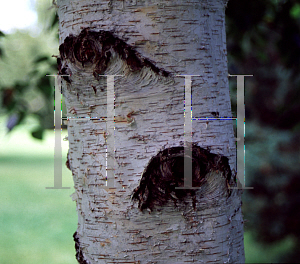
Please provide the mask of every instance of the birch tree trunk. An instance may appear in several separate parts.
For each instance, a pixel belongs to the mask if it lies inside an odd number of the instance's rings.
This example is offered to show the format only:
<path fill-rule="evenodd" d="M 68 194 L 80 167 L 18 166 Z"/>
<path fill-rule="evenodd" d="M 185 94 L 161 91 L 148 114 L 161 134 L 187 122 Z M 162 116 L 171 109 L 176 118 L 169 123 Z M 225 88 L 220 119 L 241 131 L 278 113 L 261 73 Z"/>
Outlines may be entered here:
<path fill-rule="evenodd" d="M 225 26 L 225 0 L 204 1 L 162 0 L 75 0 L 58 0 L 60 48 L 59 73 L 65 75 L 62 85 L 67 107 L 69 150 L 67 163 L 73 174 L 75 191 L 72 198 L 76 201 L 78 214 L 78 228 L 74 235 L 78 263 L 244 263 L 243 224 L 241 208 L 241 191 L 229 188 L 235 186 L 235 177 L 231 172 L 236 166 L 235 144 L 232 121 L 227 119 L 216 119 L 216 117 L 231 117 L 228 81 Z M 176 75 L 197 75 L 192 78 L 192 133 L 190 137 L 193 147 L 189 143 L 188 125 L 184 110 L 189 100 L 185 89 L 189 83 L 189 78 Z M 193 184 L 199 189 L 174 189 L 184 186 L 184 161 L 189 159 L 193 165 Z M 185 153 L 186 148 L 192 151 L 193 158 Z"/>

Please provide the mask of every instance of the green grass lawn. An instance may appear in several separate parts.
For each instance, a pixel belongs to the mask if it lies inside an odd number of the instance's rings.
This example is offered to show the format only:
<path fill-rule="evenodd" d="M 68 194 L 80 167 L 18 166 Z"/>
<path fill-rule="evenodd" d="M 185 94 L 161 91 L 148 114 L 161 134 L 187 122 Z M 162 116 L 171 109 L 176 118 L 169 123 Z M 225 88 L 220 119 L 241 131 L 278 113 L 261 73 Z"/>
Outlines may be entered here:
<path fill-rule="evenodd" d="M 51 190 L 44 188 L 53 186 L 54 178 L 54 131 L 47 131 L 45 141 L 34 140 L 29 134 L 28 130 L 20 129 L 10 135 L 5 136 L 2 122 L 0 134 L 0 174 L 1 178 L 0 193 L 0 264 L 18 264 L 22 263 L 31 264 L 43 263 L 44 264 L 76 264 L 74 242 L 72 236 L 77 227 L 77 219 L 76 206 L 69 196 L 74 191 L 71 172 L 63 165 L 63 187 L 71 187 L 71 189 Z M 68 146 L 68 142 L 63 140 L 63 163 L 65 163 Z"/>
<path fill-rule="evenodd" d="M 71 189 L 51 190 L 44 188 L 53 186 L 54 178 L 54 131 L 47 131 L 44 141 L 36 140 L 29 135 L 28 126 L 17 130 L 10 135 L 5 136 L 4 124 L 0 121 L 0 174 L 1 178 L 0 195 L 0 264 L 35 264 L 39 263 L 48 264 L 76 264 L 74 242 L 72 236 L 77 226 L 77 215 L 75 202 L 69 197 L 74 190 L 71 172 L 64 166 L 68 147 L 68 141 L 62 141 L 63 155 L 63 187 L 71 187 Z M 245 245 L 246 263 L 275 263 L 278 256 L 290 247 L 292 242 L 288 241 L 268 248 L 255 243 L 250 233 L 245 232 Z M 62 138 L 67 134 L 64 130 Z"/>

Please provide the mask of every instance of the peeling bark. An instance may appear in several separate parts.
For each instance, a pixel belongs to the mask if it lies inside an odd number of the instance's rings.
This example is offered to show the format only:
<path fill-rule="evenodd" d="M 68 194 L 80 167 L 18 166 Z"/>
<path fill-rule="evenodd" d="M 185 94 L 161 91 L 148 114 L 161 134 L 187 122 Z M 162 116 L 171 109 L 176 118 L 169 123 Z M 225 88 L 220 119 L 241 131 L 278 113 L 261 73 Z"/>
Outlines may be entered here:
<path fill-rule="evenodd" d="M 78 36 L 73 36 L 72 34 L 66 38 L 59 48 L 60 54 L 58 61 L 59 74 L 68 74 L 67 67 L 68 66 L 62 67 L 61 61 L 69 60 L 72 64 L 76 60 L 81 63 L 83 68 L 85 65 L 90 64 L 94 65 L 93 75 L 99 81 L 99 75 L 104 74 L 110 60 L 113 52 L 117 53 L 121 59 L 125 61 L 132 71 L 136 71 L 140 70 L 144 67 L 149 67 L 155 73 L 165 77 L 169 77 L 170 73 L 155 66 L 153 62 L 142 56 L 132 47 L 109 31 L 92 31 L 88 28 L 84 28 Z"/>
<path fill-rule="evenodd" d="M 84 257 L 83 253 L 80 246 L 79 236 L 78 235 L 76 231 L 73 235 L 74 240 L 75 242 L 76 258 L 79 264 L 90 264 Z"/>
<path fill-rule="evenodd" d="M 184 157 L 184 147 L 174 147 L 161 151 L 151 159 L 142 175 L 139 185 L 133 192 L 132 198 L 139 201 L 139 209 L 141 210 L 149 208 L 151 212 L 155 206 L 161 207 L 171 199 L 174 203 L 175 208 L 178 203 L 183 203 L 186 196 L 189 195 L 192 199 L 195 198 L 196 193 L 196 189 L 188 189 L 191 187 L 200 187 L 204 184 L 207 184 L 206 179 L 207 175 L 213 171 L 220 172 L 226 183 L 228 195 L 229 197 L 231 193 L 230 187 L 235 187 L 234 183 L 230 186 L 228 182 L 232 183 L 230 167 L 228 163 L 228 158 L 220 155 L 214 154 L 198 146 L 194 145 L 192 149 L 192 166 L 193 186 L 184 186 L 184 158 L 191 159 L 191 157 Z M 184 187 L 187 189 L 176 189 L 176 187 Z M 194 210 L 196 210 L 196 203 L 194 202 Z"/>

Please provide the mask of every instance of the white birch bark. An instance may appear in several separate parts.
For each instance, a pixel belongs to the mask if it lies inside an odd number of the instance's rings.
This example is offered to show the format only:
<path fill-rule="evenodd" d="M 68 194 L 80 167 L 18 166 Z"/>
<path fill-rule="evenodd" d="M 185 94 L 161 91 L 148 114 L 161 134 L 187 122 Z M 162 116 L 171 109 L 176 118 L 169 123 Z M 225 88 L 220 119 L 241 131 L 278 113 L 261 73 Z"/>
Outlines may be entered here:
<path fill-rule="evenodd" d="M 235 144 L 231 120 L 197 120 L 201 117 L 212 117 L 212 113 L 217 113 L 221 117 L 231 117 L 228 81 L 225 26 L 225 0 L 204 1 L 160 0 L 125 0 L 121 1 L 77 0 L 57 0 L 60 29 L 59 32 L 61 45 L 70 34 L 77 37 L 83 29 L 88 28 L 95 32 L 104 31 L 110 32 L 134 48 L 142 57 L 151 60 L 160 71 L 145 66 L 135 71 L 114 50 L 103 75 L 124 75 L 124 77 L 115 77 L 114 87 L 115 93 L 115 126 L 114 135 L 110 132 L 104 119 L 90 119 L 90 117 L 107 117 L 107 77 L 99 77 L 98 81 L 93 74 L 95 65 L 88 63 L 83 67 L 78 61 L 65 60 L 61 62 L 69 68 L 71 83 L 63 81 L 63 90 L 69 117 L 88 117 L 80 119 L 70 119 L 68 124 L 69 154 L 69 163 L 73 174 L 75 191 L 72 198 L 77 202 L 78 217 L 77 242 L 79 263 L 244 263 L 243 222 L 241 210 L 241 192 L 234 189 L 228 199 L 228 187 L 220 172 L 216 171 L 209 173 L 205 185 L 197 193 L 195 210 L 192 205 L 192 200 L 187 199 L 188 206 L 181 205 L 177 207 L 171 202 L 149 213 L 145 209 L 142 213 L 131 199 L 131 194 L 138 185 L 141 175 L 151 158 L 157 154 L 160 150 L 182 145 L 184 141 L 184 78 L 175 75 L 201 75 L 192 79 L 192 100 L 193 104 L 192 141 L 200 147 L 211 147 L 211 152 L 228 157 L 231 168 L 235 169 Z M 105 189 L 106 179 L 106 141 L 113 138 L 115 151 L 114 188 Z M 171 73 L 168 77 L 161 76 L 163 71 Z"/>

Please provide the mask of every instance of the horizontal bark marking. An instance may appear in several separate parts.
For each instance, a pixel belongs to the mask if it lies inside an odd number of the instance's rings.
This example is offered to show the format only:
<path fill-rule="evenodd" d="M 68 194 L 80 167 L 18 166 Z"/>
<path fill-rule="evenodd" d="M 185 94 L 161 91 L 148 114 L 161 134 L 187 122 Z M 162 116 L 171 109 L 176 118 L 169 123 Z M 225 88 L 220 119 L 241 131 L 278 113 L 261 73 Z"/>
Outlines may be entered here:
<path fill-rule="evenodd" d="M 151 159 L 143 173 L 138 187 L 133 190 L 132 199 L 138 201 L 140 210 L 147 209 L 152 211 L 154 207 L 165 205 L 169 200 L 173 200 L 175 208 L 178 202 L 182 203 L 187 195 L 193 196 L 193 203 L 195 203 L 194 198 L 197 190 L 193 189 L 174 189 L 177 187 L 184 187 L 184 158 L 190 159 L 191 157 L 184 157 L 184 146 L 174 147 L 163 150 L 153 157 Z M 228 187 L 231 180 L 232 173 L 228 162 L 228 158 L 224 156 L 212 153 L 208 150 L 195 145 L 192 145 L 192 180 L 193 187 L 200 187 L 204 184 L 206 184 L 206 175 L 212 171 L 221 171 L 226 181 L 226 186 Z M 228 198 L 231 193 L 229 187 L 228 190 Z"/>
<path fill-rule="evenodd" d="M 154 62 L 138 53 L 134 48 L 121 39 L 116 36 L 111 32 L 102 30 L 98 31 L 92 31 L 88 28 L 84 28 L 78 36 L 69 35 L 59 47 L 60 54 L 60 58 L 57 59 L 59 74 L 70 74 L 67 64 L 63 65 L 63 61 L 67 59 L 73 64 L 76 60 L 82 64 L 82 67 L 89 64 L 95 65 L 93 73 L 96 79 L 99 79 L 98 75 L 103 74 L 107 67 L 113 52 L 117 53 L 123 61 L 125 61 L 132 71 L 136 71 L 140 70 L 144 67 L 148 67 L 155 73 L 164 77 L 168 77 L 170 73 L 163 69 L 157 67 Z M 71 82 L 69 77 L 64 78 L 67 82 Z"/>

